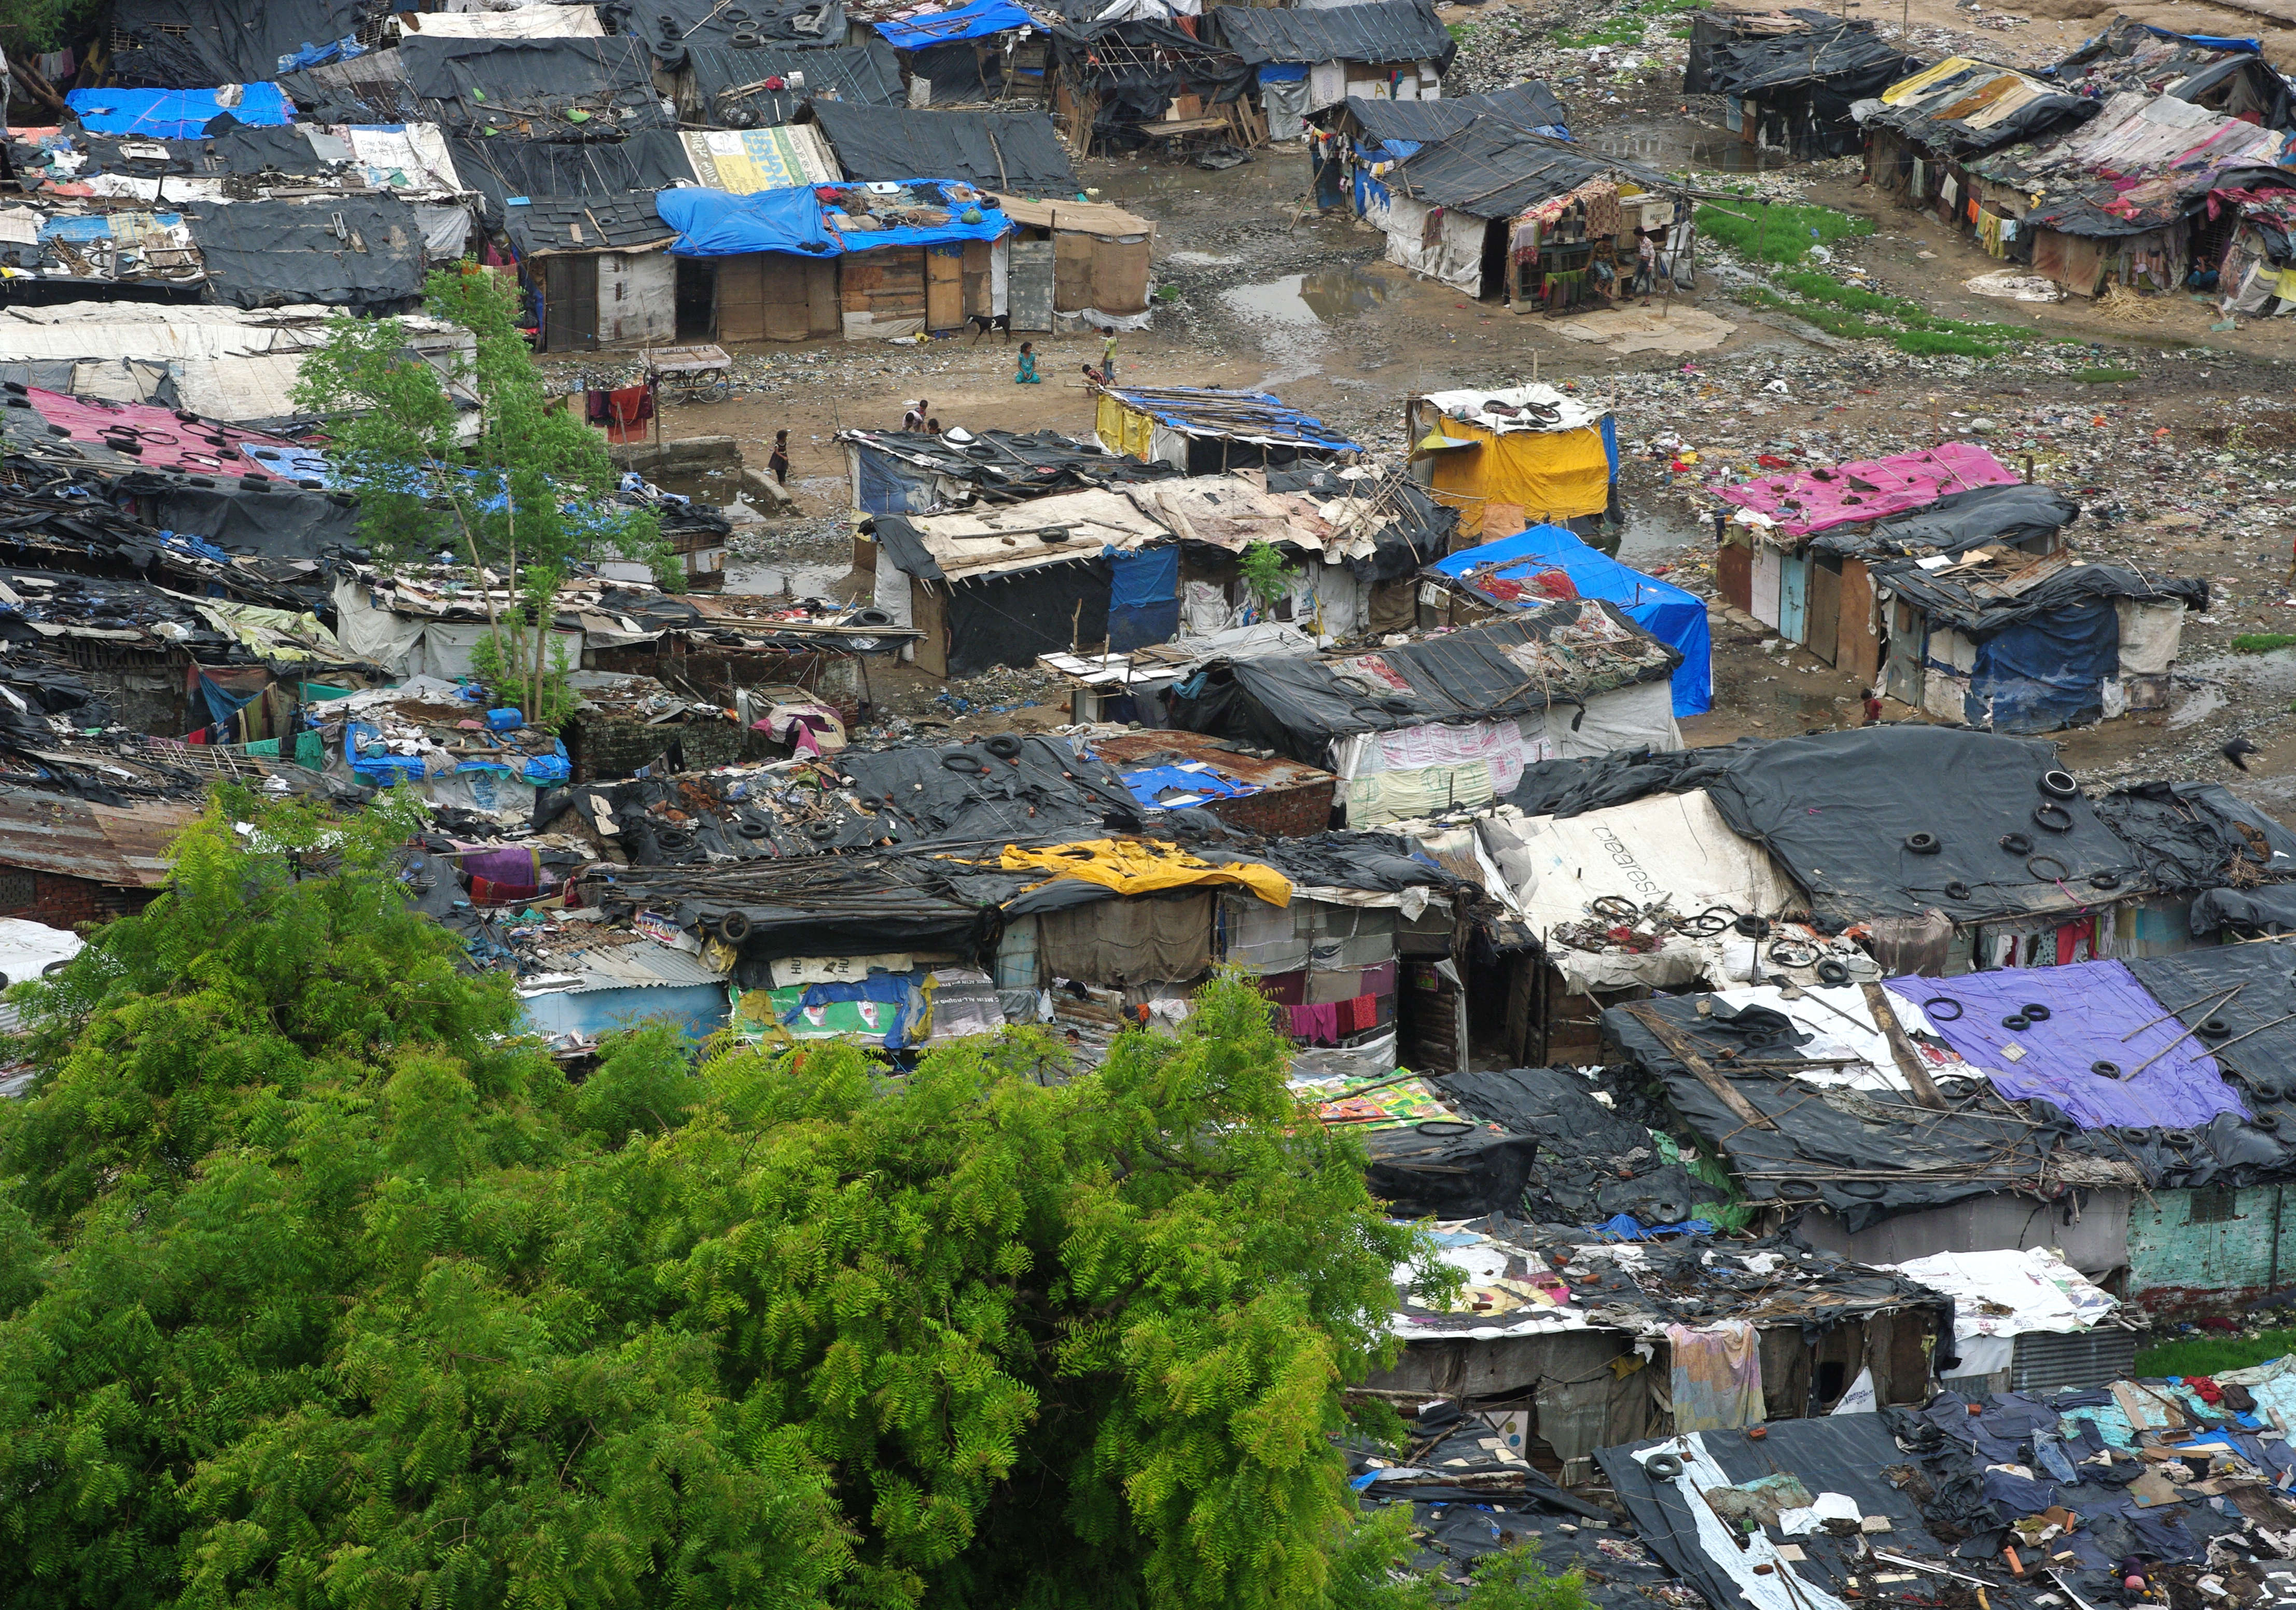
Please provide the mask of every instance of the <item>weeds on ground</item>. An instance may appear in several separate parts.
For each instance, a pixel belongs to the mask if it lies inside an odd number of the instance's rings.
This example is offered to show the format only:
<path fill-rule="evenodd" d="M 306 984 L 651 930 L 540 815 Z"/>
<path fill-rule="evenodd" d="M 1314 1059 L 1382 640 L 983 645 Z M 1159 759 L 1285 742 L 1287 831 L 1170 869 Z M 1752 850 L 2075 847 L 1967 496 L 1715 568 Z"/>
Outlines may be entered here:
<path fill-rule="evenodd" d="M 2107 367 L 2091 367 L 2074 372 L 2067 377 L 2077 383 L 2094 384 L 2114 383 L 2137 380 L 2141 377 L 2138 370 Z"/>
<path fill-rule="evenodd" d="M 1673 14 L 1703 8 L 1708 0 L 1643 0 L 1642 4 L 1586 33 L 1556 32 L 1553 37 L 1553 44 L 1564 49 L 1586 49 L 1599 45 L 1642 45 L 1649 25 Z M 1678 26 L 1667 31 L 1677 37 L 1688 37 L 1688 29 Z"/>
<path fill-rule="evenodd" d="M 1812 246 L 1874 233 L 1872 220 L 1819 206 L 1786 203 L 1761 204 L 1749 200 L 1742 211 L 1734 206 L 1726 210 L 1718 202 L 1699 206 L 1694 223 L 1706 237 L 1748 259 L 1784 267 L 1802 262 Z"/>
<path fill-rule="evenodd" d="M 2234 653 L 2259 654 L 2296 647 L 2296 635 L 2277 633 L 2239 634 L 2233 638 L 2231 645 Z"/>
<path fill-rule="evenodd" d="M 2263 1331 L 2253 1337 L 2206 1337 L 2172 1343 L 2138 1351 L 2134 1368 L 2137 1376 L 2194 1376 L 2247 1368 L 2296 1351 L 2296 1330 Z"/>

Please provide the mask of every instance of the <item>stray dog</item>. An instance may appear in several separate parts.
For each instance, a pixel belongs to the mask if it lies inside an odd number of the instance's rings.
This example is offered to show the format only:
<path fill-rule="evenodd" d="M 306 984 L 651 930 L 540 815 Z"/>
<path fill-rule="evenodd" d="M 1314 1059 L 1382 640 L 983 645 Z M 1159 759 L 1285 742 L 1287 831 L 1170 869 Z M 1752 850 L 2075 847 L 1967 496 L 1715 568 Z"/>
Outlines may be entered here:
<path fill-rule="evenodd" d="M 972 315 L 967 316 L 966 323 L 972 332 L 972 344 L 976 345 L 983 333 L 1002 331 L 1005 342 L 1009 344 L 1011 337 L 1011 316 L 1008 313 L 1004 315 Z"/>

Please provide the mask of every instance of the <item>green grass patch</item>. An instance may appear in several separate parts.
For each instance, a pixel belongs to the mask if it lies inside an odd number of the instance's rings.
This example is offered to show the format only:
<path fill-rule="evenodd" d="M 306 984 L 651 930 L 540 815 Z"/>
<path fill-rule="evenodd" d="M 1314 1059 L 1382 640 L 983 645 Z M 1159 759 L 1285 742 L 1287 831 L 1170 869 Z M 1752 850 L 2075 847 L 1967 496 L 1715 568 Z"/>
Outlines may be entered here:
<path fill-rule="evenodd" d="M 1867 340 L 1884 339 L 1895 333 L 1890 327 L 1877 324 L 1850 313 L 1814 304 L 1791 305 L 1786 310 L 1792 315 L 1840 339 L 1851 340 Z"/>
<path fill-rule="evenodd" d="M 2296 1351 L 2296 1329 L 2261 1332 L 2253 1338 L 2216 1337 L 2180 1341 L 2140 1351 L 2136 1357 L 2136 1372 L 2139 1376 L 2208 1376 L 2260 1364 Z"/>
<path fill-rule="evenodd" d="M 1783 310 L 1794 308 L 1797 304 L 1759 285 L 1750 285 L 1740 288 L 1732 293 L 1734 300 L 1747 306 Z"/>
<path fill-rule="evenodd" d="M 2296 635 L 2274 633 L 2239 634 L 2231 641 L 2234 652 L 2246 653 L 2266 653 L 2296 646 Z"/>
<path fill-rule="evenodd" d="M 2067 378 L 2078 383 L 2093 384 L 2116 383 L 2137 380 L 2142 377 L 2138 370 L 2106 367 L 2091 367 L 2071 373 Z"/>
<path fill-rule="evenodd" d="M 1749 202 L 1726 209 L 1715 203 L 1699 207 L 1694 221 L 1705 234 L 1745 258 L 1787 267 L 1802 261 L 1812 246 L 1874 233 L 1871 220 L 1815 205 L 1779 203 L 1767 206 Z"/>
<path fill-rule="evenodd" d="M 1895 344 L 1899 350 L 1916 356 L 1954 355 L 1983 357 L 1998 356 L 2002 347 L 1949 332 L 1925 329 L 1907 331 L 1895 334 Z"/>
<path fill-rule="evenodd" d="M 2013 344 L 2036 340 L 2039 332 L 2023 326 L 1997 322 L 1965 322 L 1931 317 L 1918 327 L 1965 336 L 1977 341 Z"/>
<path fill-rule="evenodd" d="M 1803 270 L 1784 272 L 1773 276 L 1775 282 L 1806 300 L 1829 304 L 1857 313 L 1878 313 L 1906 323 L 1926 318 L 1918 303 L 1849 286 L 1823 274 Z"/>

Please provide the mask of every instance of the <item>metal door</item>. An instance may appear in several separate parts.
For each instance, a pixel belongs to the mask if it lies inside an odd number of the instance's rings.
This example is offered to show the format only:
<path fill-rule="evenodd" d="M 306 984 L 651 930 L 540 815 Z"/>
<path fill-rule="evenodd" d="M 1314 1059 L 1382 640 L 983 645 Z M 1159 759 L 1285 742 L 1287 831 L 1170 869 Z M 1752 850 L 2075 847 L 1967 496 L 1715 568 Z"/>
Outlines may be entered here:
<path fill-rule="evenodd" d="M 1014 330 L 1049 331 L 1053 325 L 1054 247 L 1051 242 L 1015 242 L 1012 246 L 1007 297 L 1011 325 Z"/>
<path fill-rule="evenodd" d="M 1781 554 L 1780 562 L 1779 631 L 1782 637 L 1791 642 L 1804 643 L 1808 637 L 1810 561 L 1806 554 Z"/>

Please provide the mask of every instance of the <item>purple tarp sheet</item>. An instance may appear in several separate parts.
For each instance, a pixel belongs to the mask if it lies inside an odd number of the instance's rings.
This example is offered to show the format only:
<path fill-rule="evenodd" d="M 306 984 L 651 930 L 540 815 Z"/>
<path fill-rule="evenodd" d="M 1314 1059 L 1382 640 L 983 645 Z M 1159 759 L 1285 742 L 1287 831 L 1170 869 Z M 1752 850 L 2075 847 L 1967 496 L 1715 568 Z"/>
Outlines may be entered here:
<path fill-rule="evenodd" d="M 2115 1064 L 2126 1073 L 2170 1045 L 2186 1026 L 2171 1017 L 2123 1040 L 2121 1037 L 2167 1010 L 2120 960 L 2110 960 L 2041 968 L 1997 970 L 1942 978 L 1908 978 L 1891 981 L 1889 988 L 1921 1004 L 1932 1026 L 1963 1058 L 1988 1071 L 1993 1087 L 2005 1097 L 2049 1100 L 2081 1127 L 2199 1128 L 2223 1113 L 2247 1117 L 2246 1109 L 2195 1039 L 2189 1039 L 2133 1079 L 2107 1077 L 2090 1071 L 2100 1060 Z M 2001 1023 L 2028 1003 L 2044 1003 L 2051 1015 L 2019 1032 Z M 1962 1005 L 1958 1020 L 1925 1004 L 1942 996 Z M 2022 1047 L 2023 1056 L 2013 1060 L 2004 1054 L 2012 1046 Z"/>
<path fill-rule="evenodd" d="M 1946 442 L 1931 450 L 1751 481 L 1719 489 L 1716 496 L 1776 519 L 1781 531 L 1801 537 L 1841 524 L 1877 520 L 1923 507 L 1946 496 L 1972 488 L 2015 483 L 2020 478 L 1999 464 L 1986 449 L 1972 443 Z"/>

